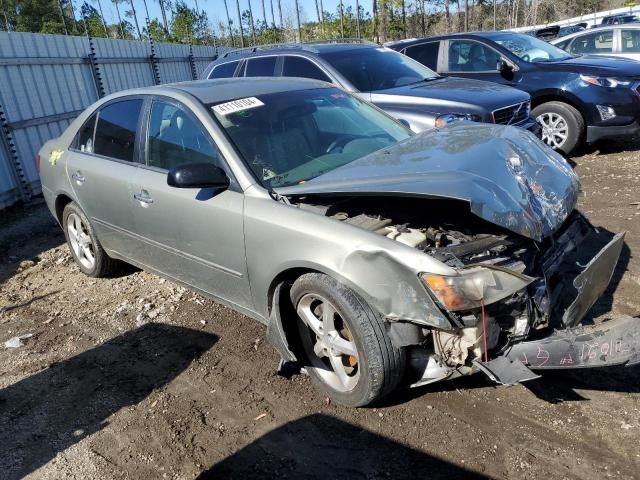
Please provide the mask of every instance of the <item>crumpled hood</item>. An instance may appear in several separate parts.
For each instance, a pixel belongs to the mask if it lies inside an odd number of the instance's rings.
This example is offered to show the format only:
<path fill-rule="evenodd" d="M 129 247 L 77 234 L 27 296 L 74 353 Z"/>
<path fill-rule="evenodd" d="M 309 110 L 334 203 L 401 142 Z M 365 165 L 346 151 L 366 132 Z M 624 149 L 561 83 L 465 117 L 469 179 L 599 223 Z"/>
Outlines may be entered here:
<path fill-rule="evenodd" d="M 299 185 L 274 189 L 278 193 L 284 195 L 324 194 L 383 195 L 410 195 L 461 200 L 468 202 L 472 213 L 490 222 L 537 241 L 553 233 L 565 220 L 575 206 L 580 187 L 577 175 L 563 158 L 525 130 L 513 127 L 463 122 L 449 127 L 424 132 L 391 147 L 375 152 Z"/>

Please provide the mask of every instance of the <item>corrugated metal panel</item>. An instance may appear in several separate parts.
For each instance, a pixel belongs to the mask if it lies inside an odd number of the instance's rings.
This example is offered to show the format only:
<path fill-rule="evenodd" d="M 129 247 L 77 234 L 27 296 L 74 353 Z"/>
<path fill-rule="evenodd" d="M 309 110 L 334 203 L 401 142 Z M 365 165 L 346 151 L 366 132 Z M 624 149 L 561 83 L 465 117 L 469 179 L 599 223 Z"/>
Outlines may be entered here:
<path fill-rule="evenodd" d="M 105 93 L 108 94 L 126 89 L 154 85 L 153 69 L 150 59 L 151 51 L 148 42 L 97 38 L 93 39 L 97 61 L 101 75 Z M 137 59 L 137 62 L 109 63 L 100 63 L 100 59 L 121 59 Z"/>
<path fill-rule="evenodd" d="M 217 55 L 223 54 L 227 50 L 231 49 L 223 48 L 216 49 L 213 47 L 209 46 L 197 45 L 193 46 L 193 54 L 196 59 L 195 61 L 196 73 L 199 79 L 201 74 L 208 64 L 215 59 Z"/>
<path fill-rule="evenodd" d="M 160 72 L 160 78 L 162 83 L 171 83 L 192 80 L 191 66 L 188 59 L 189 55 L 189 45 L 161 43 L 155 43 L 155 53 L 160 60 L 159 66 Z M 162 59 L 175 59 L 181 61 L 172 61 L 168 62 L 162 61 Z"/>
<path fill-rule="evenodd" d="M 10 160 L 4 147 L 0 142 L 0 210 L 14 203 L 20 199 L 20 195 L 19 188 L 16 182 L 11 168 L 9 164 Z"/>
<path fill-rule="evenodd" d="M 67 114 L 83 109 L 98 98 L 89 65 L 81 63 L 69 64 L 48 64 L 46 59 L 65 58 L 83 59 L 87 57 L 90 49 L 86 38 L 78 37 L 26 33 L 2 32 L 0 36 L 0 58 L 9 58 L 18 59 L 22 64 L 0 66 L 0 101 L 9 124 L 60 114 Z M 20 128 L 12 128 L 12 134 L 24 176 L 21 186 L 30 194 L 40 193 L 39 177 L 35 166 L 35 154 L 43 142 L 61 133 L 59 124 L 48 125 L 44 124 L 36 127 Z M 28 60 L 42 58 L 42 62 Z"/>

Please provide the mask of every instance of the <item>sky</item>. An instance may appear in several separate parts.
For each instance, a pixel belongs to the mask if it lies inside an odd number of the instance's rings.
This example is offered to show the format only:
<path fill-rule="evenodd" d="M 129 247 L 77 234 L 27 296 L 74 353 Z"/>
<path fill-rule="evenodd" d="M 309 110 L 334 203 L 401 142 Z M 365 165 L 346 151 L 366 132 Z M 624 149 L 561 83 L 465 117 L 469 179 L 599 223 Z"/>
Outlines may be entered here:
<path fill-rule="evenodd" d="M 223 0 L 184 0 L 187 5 L 192 8 L 199 7 L 200 10 L 205 10 L 211 23 L 217 24 L 220 19 L 226 21 Z M 97 8 L 99 1 L 108 23 L 117 23 L 116 10 L 111 0 L 87 0 Z M 303 16 L 310 20 L 318 19 L 315 8 L 315 0 L 298 0 Z M 146 0 L 150 18 L 161 18 L 160 6 L 158 0 Z M 262 0 L 250 0 L 255 23 L 262 20 Z M 145 13 L 143 0 L 132 0 L 140 23 L 144 22 Z M 341 0 L 321 0 L 325 11 L 335 12 Z M 295 11 L 294 0 L 281 0 L 283 15 Z M 236 0 L 227 0 L 230 15 L 236 24 L 237 18 Z M 123 16 L 125 10 L 130 10 L 129 0 L 119 0 L 120 11 Z M 360 5 L 367 11 L 372 11 L 372 0 L 359 0 Z M 268 22 L 271 22 L 270 0 L 264 0 Z M 241 11 L 248 9 L 249 0 L 239 0 Z M 355 0 L 342 0 L 345 8 L 350 5 L 355 9 Z M 276 23 L 278 22 L 277 0 L 273 0 Z M 82 3 L 76 0 L 75 4 Z"/>

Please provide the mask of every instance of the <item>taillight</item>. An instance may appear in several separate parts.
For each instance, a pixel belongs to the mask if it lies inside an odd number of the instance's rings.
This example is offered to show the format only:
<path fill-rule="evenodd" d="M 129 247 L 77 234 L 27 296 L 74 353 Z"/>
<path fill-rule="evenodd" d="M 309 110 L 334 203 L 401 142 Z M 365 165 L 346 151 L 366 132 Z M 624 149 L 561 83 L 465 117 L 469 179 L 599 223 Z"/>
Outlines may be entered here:
<path fill-rule="evenodd" d="M 36 162 L 36 168 L 39 175 L 40 173 L 40 155 L 38 154 L 37 153 L 35 158 Z"/>

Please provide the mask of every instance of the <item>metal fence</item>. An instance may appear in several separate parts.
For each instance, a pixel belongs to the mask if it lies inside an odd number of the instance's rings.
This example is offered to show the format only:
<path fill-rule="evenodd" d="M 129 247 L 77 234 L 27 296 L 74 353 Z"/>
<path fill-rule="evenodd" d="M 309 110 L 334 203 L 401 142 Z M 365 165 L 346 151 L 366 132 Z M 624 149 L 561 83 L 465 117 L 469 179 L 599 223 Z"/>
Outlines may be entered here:
<path fill-rule="evenodd" d="M 21 200 L 26 201 L 42 191 L 35 165 L 35 155 L 44 142 L 59 135 L 82 110 L 101 97 L 123 89 L 196 79 L 205 66 L 221 52 L 213 47 L 149 42 L 11 32 L 0 32 L 0 209 Z"/>

